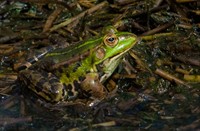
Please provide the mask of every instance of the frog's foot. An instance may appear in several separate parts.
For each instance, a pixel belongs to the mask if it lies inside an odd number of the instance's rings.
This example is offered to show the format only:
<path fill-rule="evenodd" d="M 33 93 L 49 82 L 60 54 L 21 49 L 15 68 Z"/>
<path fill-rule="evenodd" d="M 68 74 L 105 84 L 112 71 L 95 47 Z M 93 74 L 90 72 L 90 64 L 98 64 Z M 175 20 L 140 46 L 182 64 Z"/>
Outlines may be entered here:
<path fill-rule="evenodd" d="M 106 96 L 106 92 L 105 88 L 99 80 L 98 78 L 98 74 L 96 73 L 88 73 L 86 76 L 85 80 L 81 83 L 82 88 L 84 91 L 89 93 L 90 94 L 92 99 L 96 99 L 100 100 L 104 98 Z"/>

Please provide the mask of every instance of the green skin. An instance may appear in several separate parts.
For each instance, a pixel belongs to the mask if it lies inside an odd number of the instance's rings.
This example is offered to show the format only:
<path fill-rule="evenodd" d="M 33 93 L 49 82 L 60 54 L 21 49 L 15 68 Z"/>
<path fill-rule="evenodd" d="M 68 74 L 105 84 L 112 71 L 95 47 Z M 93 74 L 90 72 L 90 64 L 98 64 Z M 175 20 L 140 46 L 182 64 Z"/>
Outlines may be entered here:
<path fill-rule="evenodd" d="M 88 40 L 79 44 L 62 49 L 58 49 L 48 53 L 43 59 L 39 62 L 35 64 L 29 69 L 24 70 L 19 72 L 19 80 L 30 89 L 47 101 L 52 102 L 57 102 L 68 99 L 69 100 L 84 92 L 88 95 L 88 94 L 94 98 L 101 99 L 105 96 L 105 90 L 102 84 L 114 71 L 123 57 L 126 52 L 134 46 L 137 41 L 137 38 L 134 34 L 126 32 L 113 32 L 101 37 Z"/>

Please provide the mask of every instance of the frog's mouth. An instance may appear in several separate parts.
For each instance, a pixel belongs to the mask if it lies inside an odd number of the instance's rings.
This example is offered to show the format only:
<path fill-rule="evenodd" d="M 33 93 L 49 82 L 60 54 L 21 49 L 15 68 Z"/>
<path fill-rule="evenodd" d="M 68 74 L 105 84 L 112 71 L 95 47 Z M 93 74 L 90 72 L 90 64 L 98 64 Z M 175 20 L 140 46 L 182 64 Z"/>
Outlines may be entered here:
<path fill-rule="evenodd" d="M 100 76 L 100 82 L 103 83 L 104 83 L 107 78 L 110 77 L 115 70 L 118 66 L 121 60 L 126 53 L 127 52 L 131 49 L 130 48 L 110 58 L 108 58 L 103 62 L 101 66 L 103 67 L 103 71 L 101 75 Z"/>
<path fill-rule="evenodd" d="M 120 53 L 115 55 L 115 56 L 112 57 L 107 59 L 107 60 L 112 61 L 119 59 L 121 58 L 119 57 L 123 57 L 131 48 L 129 48 L 124 51 Z"/>

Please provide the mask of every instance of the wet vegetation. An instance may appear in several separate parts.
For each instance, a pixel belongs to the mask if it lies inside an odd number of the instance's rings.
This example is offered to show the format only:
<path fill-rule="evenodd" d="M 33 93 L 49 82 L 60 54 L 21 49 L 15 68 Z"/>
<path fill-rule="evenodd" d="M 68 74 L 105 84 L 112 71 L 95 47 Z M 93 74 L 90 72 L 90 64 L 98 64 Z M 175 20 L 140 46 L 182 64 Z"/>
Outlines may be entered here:
<path fill-rule="evenodd" d="M 25 130 L 29 129 L 34 130 L 105 130 L 200 130 L 200 43 L 200 2 L 197 0 L 102 0 L 15 0 L 11 1 L 5 0 L 0 0 L 0 56 L 1 60 L 0 71 L 0 130 Z M 40 99 L 32 92 L 23 88 L 18 81 L 18 68 L 28 59 L 37 54 L 44 52 L 45 47 L 52 46 L 55 48 L 64 48 L 72 45 L 76 43 L 102 34 L 103 31 L 106 26 L 114 26 L 119 31 L 124 31 L 136 34 L 140 40 L 127 54 L 117 69 L 108 80 L 104 84 L 109 93 L 106 98 L 92 106 L 87 106 L 87 99 L 70 102 L 64 101 L 57 103 L 49 103 Z"/>

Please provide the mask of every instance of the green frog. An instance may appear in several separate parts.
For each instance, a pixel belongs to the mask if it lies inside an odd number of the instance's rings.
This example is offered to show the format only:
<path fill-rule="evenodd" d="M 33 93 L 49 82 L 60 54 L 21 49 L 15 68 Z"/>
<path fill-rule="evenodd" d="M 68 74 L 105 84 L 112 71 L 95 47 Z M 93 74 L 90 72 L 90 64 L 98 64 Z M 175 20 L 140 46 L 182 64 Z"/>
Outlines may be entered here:
<path fill-rule="evenodd" d="M 87 40 L 75 45 L 61 49 L 55 49 L 43 54 L 39 61 L 37 57 L 33 57 L 37 62 L 33 64 L 28 62 L 23 66 L 26 66 L 26 69 L 21 70 L 18 77 L 19 81 L 26 87 L 33 91 L 39 96 L 48 102 L 54 103 L 64 100 L 72 100 L 78 97 L 87 97 L 96 99 L 100 99 L 105 98 L 106 90 L 102 84 L 109 78 L 121 61 L 126 52 L 132 48 L 136 44 L 138 40 L 136 35 L 128 32 L 124 32 L 110 31 L 106 35 Z"/>

